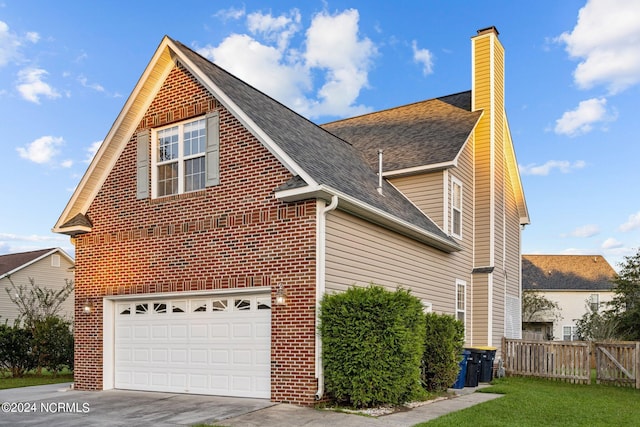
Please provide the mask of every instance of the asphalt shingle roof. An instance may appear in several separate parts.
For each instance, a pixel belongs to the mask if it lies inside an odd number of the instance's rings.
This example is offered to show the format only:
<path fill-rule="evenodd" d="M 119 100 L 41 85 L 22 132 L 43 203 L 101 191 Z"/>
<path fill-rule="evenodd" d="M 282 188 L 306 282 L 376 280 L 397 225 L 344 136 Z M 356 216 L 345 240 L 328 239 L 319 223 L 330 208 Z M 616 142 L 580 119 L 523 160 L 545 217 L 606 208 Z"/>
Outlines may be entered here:
<path fill-rule="evenodd" d="M 481 115 L 481 111 L 471 112 L 471 91 L 461 93 L 415 103 L 325 124 L 322 127 L 352 144 L 363 153 L 370 167 L 377 169 L 379 148 L 383 150 L 383 168 L 385 172 L 449 162 L 454 160 L 469 137 Z"/>
<path fill-rule="evenodd" d="M 378 180 L 376 172 L 369 166 L 361 152 L 353 146 L 322 128 L 227 72 L 179 42 L 174 41 L 175 45 L 259 127 L 292 159 L 319 184 L 327 186 L 423 229 L 455 245 L 454 241 L 448 236 L 403 195 L 388 183 L 383 182 L 383 196 L 377 190 Z M 295 177 L 291 187 L 301 186 L 300 178 Z"/>
<path fill-rule="evenodd" d="M 12 271 L 54 250 L 54 248 L 45 249 L 20 253 L 1 255 L 0 258 L 0 276 Z"/>
<path fill-rule="evenodd" d="M 613 286 L 611 280 L 617 273 L 601 255 L 522 255 L 522 279 L 523 289 L 530 290 L 611 290 Z"/>

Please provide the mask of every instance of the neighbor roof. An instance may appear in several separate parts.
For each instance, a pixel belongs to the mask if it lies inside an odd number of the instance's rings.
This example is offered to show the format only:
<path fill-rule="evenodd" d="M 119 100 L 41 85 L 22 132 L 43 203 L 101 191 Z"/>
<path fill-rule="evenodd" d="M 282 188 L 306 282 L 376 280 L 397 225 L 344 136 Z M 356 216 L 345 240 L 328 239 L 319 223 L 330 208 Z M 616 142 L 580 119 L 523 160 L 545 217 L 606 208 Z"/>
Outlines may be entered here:
<path fill-rule="evenodd" d="M 0 278 L 3 278 L 20 270 L 49 255 L 59 252 L 73 262 L 73 260 L 63 251 L 59 248 L 47 248 L 49 249 L 44 249 L 26 252 L 2 255 L 0 255 Z"/>
<path fill-rule="evenodd" d="M 363 153 L 370 167 L 377 171 L 378 150 L 383 149 L 383 172 L 389 172 L 436 165 L 453 166 L 457 157 L 482 115 L 481 111 L 471 112 L 471 90 L 456 94 L 415 103 L 325 124 L 322 127 L 352 144 Z"/>
<path fill-rule="evenodd" d="M 523 290 L 594 290 L 609 291 L 613 286 L 611 280 L 615 277 L 616 273 L 609 263 L 601 255 L 522 255 L 522 278 Z"/>

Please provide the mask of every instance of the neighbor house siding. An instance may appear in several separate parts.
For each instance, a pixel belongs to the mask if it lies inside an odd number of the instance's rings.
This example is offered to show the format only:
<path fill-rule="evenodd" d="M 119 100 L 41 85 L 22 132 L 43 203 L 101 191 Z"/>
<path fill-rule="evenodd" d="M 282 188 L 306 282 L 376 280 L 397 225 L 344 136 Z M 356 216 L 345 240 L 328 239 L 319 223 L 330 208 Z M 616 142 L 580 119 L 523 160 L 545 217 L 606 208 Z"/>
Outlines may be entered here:
<path fill-rule="evenodd" d="M 272 400 L 304 404 L 312 404 L 317 386 L 315 375 L 315 285 L 316 271 L 315 200 L 288 204 L 276 200 L 272 191 L 292 177 L 277 159 L 179 64 L 170 73 L 140 123 L 138 131 L 217 111 L 220 118 L 220 185 L 177 196 L 138 200 L 136 196 L 136 136 L 131 138 L 86 214 L 93 222 L 93 231 L 76 239 L 77 267 L 76 316 L 84 316 L 76 331 L 76 359 L 75 384 L 78 389 L 102 389 L 102 297 L 115 295 L 153 294 L 187 291 L 211 291 L 236 288 L 274 289 L 277 283 L 283 284 L 291 304 L 272 308 L 271 382 Z M 88 297 L 96 306 L 95 314 L 82 313 L 82 305 Z"/>
<path fill-rule="evenodd" d="M 48 255 L 42 259 L 35 262 L 14 273 L 8 279 L 7 277 L 0 279 L 0 322 L 4 323 L 5 319 L 11 325 L 19 314 L 18 308 L 9 298 L 6 289 L 11 289 L 11 281 L 17 286 L 25 286 L 27 290 L 32 288 L 30 279 L 33 279 L 35 284 L 41 288 L 45 287 L 54 290 L 58 290 L 65 286 L 66 281 L 73 281 L 74 277 L 73 264 L 64 256 L 58 253 L 54 254 L 60 258 L 60 263 L 59 267 L 52 266 L 52 255 Z M 59 314 L 69 320 L 73 320 L 74 310 L 74 295 L 73 292 L 62 305 Z"/>

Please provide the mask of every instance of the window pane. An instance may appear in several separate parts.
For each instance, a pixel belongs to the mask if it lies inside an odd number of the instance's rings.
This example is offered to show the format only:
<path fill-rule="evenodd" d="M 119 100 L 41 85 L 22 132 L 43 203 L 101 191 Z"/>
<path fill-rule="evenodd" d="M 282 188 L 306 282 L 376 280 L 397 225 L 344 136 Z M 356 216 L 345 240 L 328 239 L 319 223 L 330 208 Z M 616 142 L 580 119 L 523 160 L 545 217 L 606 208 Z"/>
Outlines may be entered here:
<path fill-rule="evenodd" d="M 271 299 L 272 298 L 269 297 L 265 298 L 257 298 L 257 309 L 260 310 L 270 309 L 271 307 Z"/>
<path fill-rule="evenodd" d="M 148 313 L 148 305 L 147 303 L 144 303 L 140 304 L 136 304 L 135 313 L 138 314 L 144 314 Z"/>
<path fill-rule="evenodd" d="M 162 196 L 169 195 L 177 193 L 178 185 L 178 163 L 172 163 L 170 164 L 162 165 L 158 167 L 158 196 Z"/>
<path fill-rule="evenodd" d="M 461 209 L 461 186 L 458 184 L 454 183 L 453 186 L 453 206 L 458 209 Z"/>
<path fill-rule="evenodd" d="M 212 302 L 212 310 L 215 311 L 226 311 L 227 309 L 227 305 L 228 303 L 226 299 L 224 300 L 214 299 Z"/>
<path fill-rule="evenodd" d="M 167 161 L 178 158 L 178 140 L 179 136 L 178 131 L 178 127 L 176 126 L 171 128 L 163 130 L 158 132 L 158 161 L 161 162 Z"/>
<path fill-rule="evenodd" d="M 452 233 L 455 235 L 460 236 L 461 234 L 461 212 L 455 209 L 453 211 L 453 216 Z"/>
<path fill-rule="evenodd" d="M 250 308 L 250 300 L 242 299 L 236 299 L 235 302 L 235 308 L 238 310 L 249 310 Z"/>
<path fill-rule="evenodd" d="M 172 303 L 172 312 L 175 313 L 182 313 L 186 312 L 186 301 L 175 301 L 173 302 Z"/>
<path fill-rule="evenodd" d="M 154 313 L 158 314 L 162 314 L 167 313 L 167 307 L 166 303 L 154 303 L 153 305 Z"/>
<path fill-rule="evenodd" d="M 198 301 L 192 301 L 191 305 L 192 311 L 193 312 L 206 312 L 207 310 L 207 302 L 205 301 L 200 300 Z"/>
<path fill-rule="evenodd" d="M 185 124 L 183 136 L 184 138 L 184 155 L 189 156 L 205 152 L 205 120 L 198 120 L 198 121 Z"/>
<path fill-rule="evenodd" d="M 204 156 L 185 161 L 185 175 L 184 179 L 185 185 L 185 192 L 198 190 L 204 188 L 205 184 L 205 160 Z"/>

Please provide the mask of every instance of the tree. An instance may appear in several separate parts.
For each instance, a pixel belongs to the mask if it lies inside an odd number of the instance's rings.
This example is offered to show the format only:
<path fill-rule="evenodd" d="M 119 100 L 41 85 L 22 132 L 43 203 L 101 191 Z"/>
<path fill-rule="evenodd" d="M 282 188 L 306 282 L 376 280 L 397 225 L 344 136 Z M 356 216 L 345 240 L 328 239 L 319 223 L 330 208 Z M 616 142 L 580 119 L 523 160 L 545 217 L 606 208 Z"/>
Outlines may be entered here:
<path fill-rule="evenodd" d="M 609 315 L 617 319 L 616 330 L 619 338 L 625 340 L 640 340 L 640 248 L 635 255 L 624 257 L 625 261 L 619 264 L 621 269 L 613 280 L 615 296 L 608 306 L 612 307 L 608 311 Z"/>
<path fill-rule="evenodd" d="M 551 319 L 556 320 L 561 317 L 559 311 L 561 310 L 558 303 L 550 300 L 540 293 L 533 291 L 524 291 L 522 298 L 522 308 L 523 322 L 532 322 Z"/>
<path fill-rule="evenodd" d="M 72 280 L 65 280 L 65 286 L 59 290 L 38 286 L 33 278 L 29 278 L 30 287 L 24 284 L 17 285 L 8 277 L 11 287 L 5 289 L 10 299 L 18 308 L 19 314 L 18 319 L 29 329 L 33 331 L 37 323 L 41 322 L 50 317 L 59 315 L 62 305 L 74 289 L 74 284 Z"/>
<path fill-rule="evenodd" d="M 584 315 L 576 321 L 576 332 L 580 340 L 597 341 L 613 340 L 618 339 L 618 334 L 617 329 L 618 321 L 611 311 L 605 311 L 601 312 L 593 309 L 588 299 L 586 302 L 586 311 Z"/>

